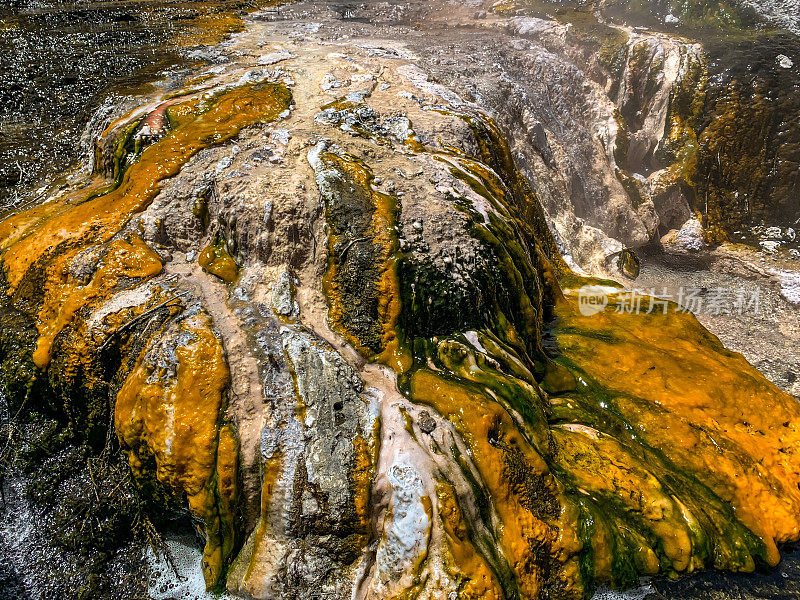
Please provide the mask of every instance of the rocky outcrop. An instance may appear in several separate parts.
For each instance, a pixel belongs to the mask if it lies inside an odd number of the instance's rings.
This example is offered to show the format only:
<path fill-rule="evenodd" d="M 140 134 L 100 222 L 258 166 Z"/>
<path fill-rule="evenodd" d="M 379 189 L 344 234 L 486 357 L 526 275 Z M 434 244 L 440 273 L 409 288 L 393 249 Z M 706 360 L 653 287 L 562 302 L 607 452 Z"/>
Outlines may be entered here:
<path fill-rule="evenodd" d="M 42 499 L 30 493 L 40 479 L 8 474 L 15 486 L 25 486 L 34 511 L 59 511 L 77 496 L 99 532 L 144 531 L 157 548 L 160 530 L 192 524 L 204 542 L 201 570 L 207 587 L 250 598 L 434 598 L 581 598 L 601 583 L 631 587 L 641 575 L 682 574 L 710 568 L 747 572 L 779 561 L 778 545 L 800 538 L 800 407 L 672 303 L 628 296 L 611 282 L 577 276 L 566 264 L 548 227 L 534 168 L 488 113 L 430 78 L 401 44 L 310 41 L 304 23 L 255 24 L 232 45 L 236 60 L 171 98 L 159 98 L 112 123 L 98 141 L 94 177 L 0 223 L 3 280 L 0 321 L 2 382 L 22 438 L 45 422 L 58 447 L 27 458 L 33 474 L 65 448 L 80 448 L 88 469 L 84 484 Z M 641 76 L 630 59 L 620 101 L 631 123 L 627 156 L 655 157 L 661 140 L 647 134 L 655 125 L 633 123 L 645 103 L 667 123 L 663 89 L 637 98 Z M 69 571 L 78 585 L 55 590 L 64 597 L 104 596 L 114 572 L 111 544 L 93 563 Z M 91 465 L 118 452 L 127 460 L 126 496 L 116 500 L 121 521 L 110 531 L 103 520 L 117 489 L 95 481 Z M 547 132 L 558 120 L 526 129 L 540 164 L 572 165 L 588 146 L 569 148 Z M 53 594 L 19 552 L 11 568 L 34 598 Z M 649 38 L 627 44 L 627 54 L 657 63 L 659 47 Z M 71 556 L 89 553 L 80 526 L 65 517 L 64 531 L 76 533 Z M 585 157 L 605 160 L 620 145 L 597 142 Z M 687 48 L 674 46 L 664 58 L 672 74 Z M 611 188 L 624 190 L 628 167 L 623 164 Z M 655 215 L 650 200 L 628 215 Z M 556 60 L 554 73 L 580 75 Z"/>
<path fill-rule="evenodd" d="M 663 248 L 666 253 L 671 254 L 688 255 L 697 254 L 703 251 L 705 247 L 702 224 L 698 219 L 689 219 L 683 224 L 679 230 L 672 230 L 661 239 L 661 243 Z"/>
<path fill-rule="evenodd" d="M 800 111 L 796 102 L 798 36 L 791 7 L 778 4 L 685 2 L 640 4 L 611 1 L 588 7 L 572 6 L 553 11 L 548 3 L 512 2 L 494 6 L 503 13 L 534 15 L 525 20 L 538 20 L 537 37 L 546 47 L 583 65 L 588 78 L 605 86 L 619 127 L 611 139 L 615 162 L 610 165 L 628 194 L 632 207 L 652 201 L 659 217 L 660 235 L 679 226 L 695 212 L 701 214 L 707 240 L 714 242 L 752 240 L 748 230 L 761 224 L 791 227 L 800 217 L 797 189 L 797 128 L 791 125 Z M 546 16 L 569 26 L 557 37 L 552 35 L 553 22 L 535 18 Z M 601 224 L 605 234 L 631 245 Z"/>

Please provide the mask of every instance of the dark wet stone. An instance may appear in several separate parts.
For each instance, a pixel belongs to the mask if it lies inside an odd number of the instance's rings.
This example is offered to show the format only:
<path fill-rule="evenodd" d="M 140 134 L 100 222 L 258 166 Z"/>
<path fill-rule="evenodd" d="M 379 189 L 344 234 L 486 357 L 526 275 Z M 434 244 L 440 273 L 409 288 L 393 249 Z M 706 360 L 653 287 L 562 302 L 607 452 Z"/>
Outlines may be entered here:
<path fill-rule="evenodd" d="M 436 426 L 436 422 L 431 416 L 428 411 L 422 410 L 419 415 L 418 422 L 421 431 L 427 434 L 431 434 L 435 430 Z"/>
<path fill-rule="evenodd" d="M 629 278 L 634 279 L 638 277 L 640 272 L 640 263 L 639 259 L 633 251 L 629 249 L 623 249 L 617 260 L 617 266 L 620 271 Z"/>
<path fill-rule="evenodd" d="M 644 600 L 797 600 L 800 596 L 800 550 L 795 550 L 785 554 L 782 563 L 775 569 L 767 573 L 738 574 L 707 572 L 674 581 L 654 581 L 652 587 L 657 591 L 646 596 Z"/>

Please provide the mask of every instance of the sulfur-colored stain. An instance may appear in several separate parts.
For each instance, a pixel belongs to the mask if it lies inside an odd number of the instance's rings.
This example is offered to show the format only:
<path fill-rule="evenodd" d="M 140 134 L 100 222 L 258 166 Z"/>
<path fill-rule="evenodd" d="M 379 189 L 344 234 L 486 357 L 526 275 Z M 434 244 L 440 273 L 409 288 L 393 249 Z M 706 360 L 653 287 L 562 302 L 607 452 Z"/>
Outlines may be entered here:
<path fill-rule="evenodd" d="M 162 267 L 160 259 L 138 236 L 133 235 L 126 239 L 113 239 L 133 213 L 144 209 L 159 191 L 162 180 L 177 173 L 186 161 L 202 148 L 228 139 L 249 124 L 273 119 L 289 105 L 290 92 L 280 84 L 234 88 L 200 102 L 196 97 L 184 100 L 174 99 L 161 107 L 168 113 L 172 112 L 173 128 L 161 139 L 142 151 L 138 159 L 122 173 L 119 166 L 125 152 L 124 141 L 130 139 L 134 126 L 121 123 L 122 135 L 109 182 L 98 175 L 92 178 L 84 188 L 74 190 L 60 198 L 12 216 L 0 223 L 0 249 L 6 292 L 11 297 L 32 266 L 39 266 L 35 287 L 43 294 L 36 321 L 39 335 L 33 357 L 35 365 L 43 370 L 50 364 L 52 347 L 57 334 L 73 323 L 75 317 L 84 307 L 97 305 L 108 298 L 117 288 L 158 274 Z M 74 350 L 72 363 L 88 361 L 90 346 L 83 343 L 84 357 L 78 356 Z"/>
<path fill-rule="evenodd" d="M 200 103 L 202 101 L 201 96 L 197 95 L 186 99 L 179 97 L 169 100 L 164 103 L 164 113 L 171 129 L 176 129 L 187 123 L 192 121 Z"/>
<path fill-rule="evenodd" d="M 798 437 L 794 432 L 800 410 L 794 400 L 777 390 L 740 357 L 726 350 L 688 314 L 642 315 L 603 313 L 585 318 L 578 313 L 573 297 L 559 308 L 558 339 L 562 363 L 573 372 L 580 384 L 554 398 L 552 408 L 542 405 L 532 374 L 486 331 L 477 336 L 482 353 L 461 342 L 440 340 L 431 356 L 440 373 L 419 366 L 412 371 L 406 394 L 415 402 L 427 404 L 453 422 L 466 444 L 502 526 L 497 534 L 500 549 L 511 568 L 521 595 L 537 598 L 555 577 L 575 593 L 595 580 L 623 586 L 635 583 L 642 574 L 686 573 L 712 566 L 750 572 L 761 562 L 775 563 L 778 557 L 775 543 L 795 539 L 798 533 Z M 751 404 L 756 397 L 768 410 L 764 416 Z M 542 553 L 560 566 L 551 570 Z"/>
<path fill-rule="evenodd" d="M 218 239 L 212 244 L 205 248 L 198 257 L 198 264 L 207 272 L 219 278 L 227 283 L 234 282 L 238 274 L 238 266 L 226 249 L 224 241 Z"/>
<path fill-rule="evenodd" d="M 252 0 L 247 3 L 225 0 L 221 2 L 195 2 L 192 6 L 195 16 L 188 21 L 188 27 L 173 40 L 180 46 L 188 48 L 200 45 L 207 46 L 214 46 L 228 38 L 231 34 L 238 33 L 244 30 L 242 15 L 246 14 L 242 8 L 249 12 L 284 3 L 287 0 Z"/>
<path fill-rule="evenodd" d="M 621 510 L 641 514 L 654 534 L 661 542 L 661 550 L 676 571 L 686 571 L 693 567 L 703 567 L 692 560 L 691 523 L 686 520 L 679 500 L 672 496 L 635 456 L 631 456 L 628 449 L 613 438 L 586 427 L 574 426 L 554 427 L 553 434 L 558 450 L 558 460 L 571 475 L 571 480 L 581 493 L 608 495 L 618 500 Z M 595 561 L 595 574 L 598 578 L 612 580 L 614 575 L 612 568 L 613 557 L 608 550 L 613 550 L 613 539 L 595 539 L 592 544 L 599 552 L 608 556 L 605 562 Z M 656 574 L 659 570 L 659 559 L 646 542 L 636 548 L 633 558 L 641 574 Z M 606 533 L 598 528 L 597 533 L 601 535 Z"/>
<path fill-rule="evenodd" d="M 400 413 L 403 420 L 404 428 L 415 441 L 418 441 L 416 434 L 413 427 L 413 419 L 404 406 L 399 406 L 398 409 Z"/>
<path fill-rule="evenodd" d="M 194 118 L 188 119 L 162 139 L 145 149 L 137 161 L 126 170 L 118 187 L 103 195 L 54 201 L 10 217 L 0 225 L 0 247 L 8 294 L 13 292 L 31 265 L 66 250 L 106 242 L 124 226 L 132 214 L 147 207 L 159 191 L 163 180 L 176 174 L 185 163 L 201 149 L 231 138 L 243 128 L 254 123 L 272 120 L 289 106 L 291 95 L 286 87 L 275 84 L 263 84 L 258 86 L 244 86 L 220 93 L 197 108 Z"/>
<path fill-rule="evenodd" d="M 541 368 L 532 363 L 531 355 L 541 356 L 539 335 L 543 316 L 541 309 L 541 271 L 548 300 L 557 301 L 560 295 L 553 268 L 539 247 L 530 247 L 523 231 L 532 236 L 533 228 L 523 217 L 536 221 L 535 197 L 520 181 L 506 145 L 494 145 L 496 135 L 472 123 L 481 137 L 482 151 L 506 177 L 473 158 L 457 152 L 436 154 L 435 158 L 450 165 L 453 175 L 463 180 L 492 206 L 488 223 L 479 213 L 472 215 L 476 236 L 495 252 L 505 287 L 494 303 L 485 308 L 488 329 L 476 332 L 482 344 L 492 349 L 489 357 L 475 350 L 455 331 L 452 339 L 416 339 L 415 357 L 400 342 L 393 350 L 391 342 L 405 340 L 398 330 L 400 320 L 416 328 L 417 311 L 430 311 L 422 285 L 415 286 L 420 298 L 399 298 L 399 271 L 392 260 L 400 257 L 394 238 L 396 200 L 371 190 L 371 171 L 359 160 L 326 153 L 320 159 L 339 179 L 326 175 L 323 192 L 328 208 L 330 262 L 324 283 L 333 325 L 368 357 L 391 367 L 401 376 L 401 389 L 414 403 L 429 405 L 455 424 L 481 477 L 474 490 L 485 511 L 480 518 L 495 534 L 498 550 L 491 567 L 466 541 L 454 541 L 458 558 L 468 562 L 461 566 L 454 557 L 453 572 L 466 568 L 476 572 L 461 578 L 472 596 L 509 594 L 537 598 L 557 580 L 563 582 L 570 557 L 553 559 L 560 554 L 556 488 L 543 456 L 553 447 L 547 426 L 547 405 L 533 373 L 563 373 L 558 387 L 572 377 L 563 367 Z M 361 291 L 368 282 L 378 294 L 380 310 L 369 313 L 383 332 L 375 337 L 346 297 L 353 288 L 347 276 L 355 277 Z M 369 245 L 357 255 L 363 268 L 350 274 L 345 260 L 365 239 Z M 459 464 L 470 481 L 473 475 L 461 458 Z M 368 222 L 359 224 L 365 212 L 370 216 Z M 346 216 L 357 209 L 357 217 Z M 532 255 L 539 270 L 530 263 Z M 434 584 L 430 593 L 439 593 Z"/>
<path fill-rule="evenodd" d="M 751 572 L 757 564 L 777 562 L 777 543 L 795 539 L 798 534 L 798 437 L 794 432 L 799 410 L 796 401 L 777 390 L 739 356 L 727 351 L 689 315 L 680 313 L 640 315 L 608 312 L 588 317 L 580 316 L 573 297 L 557 307 L 560 362 L 573 373 L 579 385 L 561 391 L 551 404 L 543 403 L 531 371 L 489 332 L 477 332 L 478 346 L 454 340 L 437 340 L 428 355 L 441 373 L 419 366 L 412 370 L 406 393 L 414 402 L 428 404 L 454 423 L 465 442 L 502 527 L 497 534 L 500 549 L 511 568 L 521 595 L 538 598 L 554 582 L 576 594 L 597 580 L 620 586 L 633 585 L 642 574 L 687 573 L 710 566 Z M 763 416 L 752 404 L 755 399 L 768 410 Z M 555 568 L 541 557 L 550 556 Z"/>
<path fill-rule="evenodd" d="M 203 14 L 191 20 L 191 24 L 195 29 L 188 34 L 178 38 L 178 43 L 185 47 L 191 47 L 197 45 L 215 45 L 219 43 L 231 34 L 241 32 L 244 27 L 241 18 L 232 14 L 222 13 L 212 14 Z"/>
<path fill-rule="evenodd" d="M 501 600 L 505 598 L 500 585 L 494 573 L 485 560 L 477 550 L 470 539 L 469 527 L 460 508 L 452 486 L 444 482 L 438 482 L 436 488 L 437 506 L 446 537 L 447 549 L 450 555 L 446 566 L 458 580 L 459 590 L 458 598 L 465 600 Z"/>
<path fill-rule="evenodd" d="M 637 278 L 640 272 L 640 263 L 639 259 L 631 249 L 625 248 L 620 253 L 617 260 L 617 266 L 619 270 L 627 276 L 633 279 Z"/>
<path fill-rule="evenodd" d="M 686 124 L 686 120 L 680 114 L 673 114 L 669 126 L 669 132 L 666 145 L 669 151 L 673 153 L 675 160 L 668 168 L 668 177 L 666 183 L 670 184 L 684 182 L 690 186 L 696 186 L 698 174 L 697 154 L 698 140 L 694 129 Z"/>
<path fill-rule="evenodd" d="M 353 438 L 355 459 L 350 471 L 350 478 L 353 494 L 354 506 L 359 529 L 368 531 L 371 515 L 371 486 L 378 458 L 378 450 L 376 442 L 377 436 L 371 436 L 369 441 L 359 434 Z M 378 426 L 378 421 L 376 421 L 376 429 Z"/>
<path fill-rule="evenodd" d="M 228 557 L 232 556 L 236 535 L 235 525 L 237 512 L 237 501 L 239 497 L 239 443 L 234 426 L 230 423 L 226 423 L 220 428 L 217 446 L 217 508 L 219 512 L 221 548 L 220 555 L 220 562 L 212 570 L 212 574 L 215 572 L 222 573 Z"/>
<path fill-rule="evenodd" d="M 179 497 L 185 495 L 190 511 L 204 523 L 205 544 L 203 568 L 207 584 L 213 586 L 220 577 L 226 560 L 233 547 L 233 526 L 236 489 L 237 444 L 229 426 L 220 427 L 229 372 L 221 343 L 212 330 L 210 318 L 199 314 L 180 322 L 178 342 L 164 341 L 179 344 L 172 351 L 178 362 L 172 375 L 164 364 L 148 353 L 161 351 L 153 346 L 144 352 L 118 393 L 115 409 L 115 426 L 122 448 L 127 451 L 134 476 L 145 478 L 152 476 L 148 470 L 150 456 L 155 463 L 154 477 Z"/>
<path fill-rule="evenodd" d="M 45 278 L 49 284 L 45 289 L 44 300 L 38 316 L 37 326 L 40 333 L 33 356 L 34 363 L 41 369 L 45 369 L 50 362 L 53 340 L 74 318 L 77 311 L 85 306 L 96 304 L 107 299 L 122 278 L 145 279 L 161 273 L 162 265 L 160 257 L 136 235 L 132 235 L 129 241 L 117 240 L 98 250 L 106 253 L 98 259 L 99 263 L 88 282 L 80 282 L 70 271 L 70 266 L 75 263 L 78 250 L 72 250 L 56 257 L 48 266 Z"/>
<path fill-rule="evenodd" d="M 453 424 L 468 450 L 469 463 L 456 446 L 449 450 L 472 488 L 496 556 L 481 555 L 459 525 L 456 505 L 444 493 L 439 499 L 452 565 L 474 596 L 581 597 L 602 581 L 619 588 L 636 584 L 642 575 L 688 573 L 709 567 L 747 572 L 778 559 L 777 544 L 800 537 L 799 409 L 796 401 L 777 390 L 739 356 L 727 351 L 689 315 L 672 312 L 666 315 L 604 312 L 587 318 L 578 313 L 574 296 L 564 296 L 559 283 L 577 287 L 587 283 L 551 256 L 553 241 L 546 229 L 538 226 L 537 200 L 522 182 L 505 145 L 490 124 L 464 116 L 478 139 L 479 158 L 456 151 L 428 151 L 492 207 L 480 213 L 463 202 L 454 207 L 470 214 L 471 235 L 491 250 L 495 267 L 491 280 L 481 283 L 482 314 L 464 331 L 462 315 L 452 316 L 419 281 L 401 281 L 416 265 L 392 273 L 384 269 L 397 255 L 392 236 L 379 232 L 393 224 L 392 202 L 371 192 L 369 168 L 357 159 L 327 154 L 321 160 L 341 179 L 328 190 L 329 266 L 325 281 L 332 325 L 367 356 L 395 368 L 401 392 L 413 402 L 430 406 Z M 691 93 L 672 117 L 673 180 L 690 186 L 696 174 Z M 364 327 L 346 293 L 367 283 L 385 298 L 380 311 L 370 312 L 372 329 Z M 384 352 L 390 331 L 414 352 L 399 363 Z M 360 270 L 348 281 L 345 258 L 364 236 L 370 245 L 358 254 Z M 556 319 L 552 359 L 543 351 L 542 334 L 547 317 Z M 419 323 L 438 319 L 435 334 L 425 335 Z M 395 290 L 410 287 L 414 292 L 395 303 Z M 494 302 L 486 301 L 485 289 L 501 290 Z M 351 229 L 355 217 L 362 219 L 369 216 L 359 229 Z M 379 273 L 391 274 L 382 288 Z"/>
<path fill-rule="evenodd" d="M 248 13 L 268 7 L 278 5 L 286 2 L 286 0 L 249 0 L 245 2 L 234 0 L 219 0 L 215 1 L 201 0 L 197 0 L 188 3 L 182 2 L 177 3 L 179 7 L 183 5 L 191 10 L 186 16 L 186 23 L 172 39 L 173 43 L 184 48 L 189 48 L 199 46 L 215 46 L 233 34 L 243 31 L 244 25 L 242 17 Z M 154 8 L 144 10 L 156 10 L 160 8 L 157 2 Z"/>
<path fill-rule="evenodd" d="M 547 582 L 538 553 L 540 548 L 548 548 L 555 543 L 555 530 L 545 521 L 533 514 L 525 496 L 525 490 L 515 485 L 509 470 L 514 468 L 511 455 L 517 453 L 523 457 L 524 473 L 516 473 L 522 478 L 547 476 L 547 467 L 520 435 L 509 414 L 488 396 L 426 369 L 418 369 L 411 377 L 409 395 L 416 402 L 428 404 L 452 421 L 470 448 L 471 456 L 479 471 L 502 525 L 497 534 L 501 550 L 514 574 L 519 593 L 525 597 L 537 598 Z"/>
<path fill-rule="evenodd" d="M 695 569 L 710 557 L 717 566 L 739 570 L 752 570 L 757 559 L 774 564 L 780 559 L 776 544 L 795 539 L 800 531 L 800 432 L 800 408 L 796 400 L 777 389 L 740 355 L 728 351 L 688 313 L 678 312 L 673 304 L 665 315 L 660 307 L 651 314 L 624 314 L 610 309 L 592 316 L 583 316 L 576 310 L 562 309 L 557 337 L 564 357 L 590 385 L 579 388 L 573 396 L 589 410 L 610 415 L 605 427 L 613 420 L 621 420 L 624 430 L 614 428 L 588 436 L 578 412 L 574 426 L 565 425 L 556 435 L 565 467 L 591 491 L 618 498 L 621 503 L 640 502 L 625 509 L 641 514 L 651 522 L 650 529 L 661 541 L 670 568 L 678 571 Z M 714 493 L 716 503 L 729 504 L 734 511 L 720 514 L 719 509 L 703 498 L 702 489 L 679 483 L 670 475 L 670 470 L 700 482 Z M 706 536 L 719 536 L 719 526 L 730 539 L 716 540 L 715 556 L 703 556 Z M 739 522 L 759 537 L 764 549 L 728 523 L 719 523 L 719 518 Z M 667 483 L 673 493 L 664 499 L 660 485 Z M 673 522 L 667 531 L 660 527 L 659 522 Z M 657 452 L 664 460 L 647 460 Z M 709 519 L 715 524 L 709 531 Z M 742 547 L 728 547 L 731 542 Z"/>

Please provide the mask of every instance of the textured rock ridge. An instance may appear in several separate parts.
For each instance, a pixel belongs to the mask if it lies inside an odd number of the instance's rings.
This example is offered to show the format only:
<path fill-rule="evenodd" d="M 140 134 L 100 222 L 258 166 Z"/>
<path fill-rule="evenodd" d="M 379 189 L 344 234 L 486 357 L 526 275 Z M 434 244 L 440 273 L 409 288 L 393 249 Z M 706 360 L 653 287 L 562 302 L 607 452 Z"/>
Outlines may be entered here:
<path fill-rule="evenodd" d="M 743 231 L 757 225 L 794 227 L 800 216 L 797 189 L 798 141 L 794 124 L 800 111 L 796 101 L 798 39 L 793 8 L 777 4 L 699 1 L 644 3 L 606 1 L 582 5 L 571 4 L 558 8 L 550 2 L 523 1 L 492 4 L 493 12 L 511 16 L 514 29 L 579 67 L 590 81 L 602 85 L 612 104 L 597 111 L 606 118 L 612 110 L 617 124 L 601 134 L 614 155 L 612 170 L 624 188 L 634 209 L 647 204 L 656 210 L 661 235 L 678 228 L 694 213 L 701 215 L 707 238 L 716 243 L 728 240 L 753 240 Z M 597 218 L 587 222 L 626 245 L 639 245 L 636 239 L 626 239 Z M 564 134 L 547 126 L 547 134 L 557 139 Z M 538 99 L 525 98 L 522 102 L 537 105 Z M 603 127 L 603 121 L 594 116 L 595 127 Z"/>
<path fill-rule="evenodd" d="M 98 142 L 96 176 L 0 223 L 4 291 L 0 301 L 0 367 L 11 408 L 31 424 L 48 421 L 64 443 L 81 446 L 90 458 L 119 449 L 127 458 L 132 480 L 129 499 L 155 531 L 190 522 L 204 542 L 201 568 L 208 587 L 248 598 L 582 598 L 601 583 L 628 588 L 644 575 L 689 573 L 708 568 L 747 572 L 779 561 L 778 544 L 800 539 L 800 407 L 673 304 L 654 305 L 634 314 L 616 283 L 576 276 L 562 259 L 540 201 L 500 127 L 484 110 L 430 79 L 401 44 L 301 40 L 304 30 L 259 23 L 235 40 L 237 59 L 173 98 L 159 98 L 110 125 Z M 636 99 L 640 76 L 630 59 L 620 103 L 634 118 L 646 103 L 666 126 L 664 89 Z M 691 59 L 686 46 L 663 47 L 644 37 L 626 47 L 630 56 L 677 65 Z M 660 141 L 646 135 L 652 125 L 633 126 L 626 156 L 656 154 Z M 581 286 L 591 283 L 602 289 L 609 307 L 588 317 L 580 310 Z"/>

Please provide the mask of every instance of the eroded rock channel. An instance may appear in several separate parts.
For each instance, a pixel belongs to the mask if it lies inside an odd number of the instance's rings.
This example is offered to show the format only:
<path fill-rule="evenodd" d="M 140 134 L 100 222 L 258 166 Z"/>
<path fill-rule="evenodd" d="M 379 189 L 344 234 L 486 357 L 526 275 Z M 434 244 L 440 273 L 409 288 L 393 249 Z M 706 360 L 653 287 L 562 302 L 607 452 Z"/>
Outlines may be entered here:
<path fill-rule="evenodd" d="M 654 105 L 620 151 L 621 115 L 598 82 L 577 71 L 566 52 L 543 67 L 544 46 L 524 55 L 585 95 L 577 105 L 553 104 L 535 124 L 535 100 L 528 114 L 491 112 L 468 78 L 447 87 L 433 78 L 414 37 L 379 39 L 380 21 L 361 39 L 356 29 L 326 38 L 312 17 L 338 6 L 294 4 L 260 14 L 226 46 L 230 61 L 205 73 L 181 92 L 154 98 L 108 122 L 96 142 L 91 176 L 53 190 L 48 199 L 0 222 L 0 358 L 7 440 L 2 458 L 5 512 L 17 520 L 4 522 L 0 589 L 33 598 L 199 598 L 207 593 L 248 598 L 421 598 L 572 599 L 590 597 L 597 587 L 631 588 L 646 576 L 680 576 L 706 570 L 749 572 L 776 566 L 783 545 L 800 540 L 800 405 L 737 354 L 728 350 L 690 314 L 660 300 L 638 312 L 615 310 L 624 292 L 613 280 L 593 278 L 625 247 L 650 242 L 664 223 L 681 226 L 692 214 L 688 199 L 658 205 L 665 195 L 685 193 L 680 150 L 645 183 L 633 176 L 636 152 L 651 155 L 662 139 L 690 135 L 667 116 L 680 64 L 691 66 L 697 48 L 660 37 L 629 41 L 624 55 L 671 63 L 646 101 Z M 170 553 L 174 540 L 193 532 L 203 541 L 202 558 L 186 567 Z M 530 16 L 507 22 L 527 45 L 534 26 L 548 43 L 567 43 Z M 582 285 L 605 289 L 609 310 L 581 311 Z M 144 554 L 165 556 L 158 584 L 148 578 Z M 567 125 L 582 110 L 602 129 Z M 526 123 L 527 141 L 505 131 L 515 119 Z M 456 19 L 475 19 L 473 6 L 453 5 Z M 514 90 L 534 94 L 534 80 Z M 625 82 L 638 80 L 629 60 Z M 622 90 L 623 105 L 638 101 Z M 568 174 L 585 166 L 581 181 Z"/>

